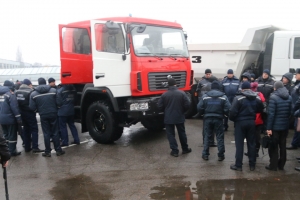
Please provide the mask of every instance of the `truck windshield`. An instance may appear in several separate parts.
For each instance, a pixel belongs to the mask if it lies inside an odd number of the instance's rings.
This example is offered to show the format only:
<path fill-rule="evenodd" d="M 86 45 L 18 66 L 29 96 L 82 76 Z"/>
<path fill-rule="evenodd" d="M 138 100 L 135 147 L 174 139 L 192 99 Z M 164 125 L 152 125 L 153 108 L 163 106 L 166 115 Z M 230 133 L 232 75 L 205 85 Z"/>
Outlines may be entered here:
<path fill-rule="evenodd" d="M 188 52 L 186 43 L 183 32 L 181 29 L 151 26 L 147 25 L 145 31 L 141 33 L 138 33 L 136 28 L 132 30 L 132 37 L 133 41 L 134 51 L 137 56 L 158 56 L 163 57 L 161 56 L 184 57 L 188 57 Z"/>

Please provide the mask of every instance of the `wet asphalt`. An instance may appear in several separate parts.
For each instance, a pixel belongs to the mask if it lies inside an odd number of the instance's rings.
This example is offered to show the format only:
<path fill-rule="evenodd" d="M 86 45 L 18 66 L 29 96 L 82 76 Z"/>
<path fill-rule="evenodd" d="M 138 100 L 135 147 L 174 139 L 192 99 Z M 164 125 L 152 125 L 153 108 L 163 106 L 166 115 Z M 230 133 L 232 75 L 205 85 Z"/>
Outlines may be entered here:
<path fill-rule="evenodd" d="M 113 144 L 107 145 L 98 144 L 89 137 L 88 133 L 80 133 L 81 145 L 75 145 L 64 148 L 66 154 L 58 157 L 54 152 L 50 158 L 44 158 L 41 154 L 25 153 L 20 138 L 18 140 L 18 150 L 22 151 L 22 155 L 12 158 L 7 169 L 8 175 L 9 196 L 11 200 L 36 200 L 50 199 L 63 200 L 99 200 L 114 199 L 119 200 L 158 199 L 171 200 L 175 199 L 190 200 L 201 199 L 210 200 L 238 200 L 245 199 L 300 200 L 300 172 L 295 171 L 294 167 L 300 166 L 295 157 L 300 157 L 300 149 L 287 151 L 287 162 L 284 171 L 266 171 L 265 166 L 270 162 L 266 148 L 263 154 L 260 150 L 255 171 L 249 171 L 248 158 L 244 156 L 243 172 L 230 170 L 230 165 L 234 163 L 235 147 L 233 133 L 233 123 L 229 124 L 229 131 L 225 133 L 225 160 L 220 162 L 217 156 L 217 148 L 211 146 L 209 160 L 205 161 L 201 158 L 202 146 L 202 120 L 196 119 L 190 119 L 185 122 L 189 146 L 193 152 L 184 155 L 180 153 L 178 158 L 170 156 L 170 151 L 165 131 L 157 132 L 150 132 L 140 124 L 125 129 L 122 137 Z M 0 199 L 5 199 L 4 184 L 0 178 Z M 39 140 L 40 148 L 44 148 L 42 133 L 39 125 L 40 136 Z M 287 142 L 289 144 L 294 132 L 290 130 Z M 72 141 L 72 137 L 69 133 L 69 140 Z M 76 124 L 79 131 L 80 124 Z"/>

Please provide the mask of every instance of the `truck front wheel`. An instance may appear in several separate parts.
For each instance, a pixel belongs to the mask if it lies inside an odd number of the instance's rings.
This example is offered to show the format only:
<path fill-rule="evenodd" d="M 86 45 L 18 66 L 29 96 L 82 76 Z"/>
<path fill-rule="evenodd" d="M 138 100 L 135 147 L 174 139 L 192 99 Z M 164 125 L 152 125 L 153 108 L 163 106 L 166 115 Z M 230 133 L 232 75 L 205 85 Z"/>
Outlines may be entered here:
<path fill-rule="evenodd" d="M 151 131 L 160 131 L 164 129 L 165 125 L 164 126 L 164 121 L 163 117 L 159 117 L 155 118 L 149 118 L 141 120 L 142 125 L 146 128 Z"/>
<path fill-rule="evenodd" d="M 90 135 L 96 142 L 104 144 L 110 143 L 114 141 L 119 139 L 121 137 L 123 130 L 123 128 L 118 126 L 115 119 L 113 114 L 108 104 L 104 102 L 96 102 L 92 104 L 91 104 L 87 111 L 86 116 L 86 122 L 88 130 Z"/>

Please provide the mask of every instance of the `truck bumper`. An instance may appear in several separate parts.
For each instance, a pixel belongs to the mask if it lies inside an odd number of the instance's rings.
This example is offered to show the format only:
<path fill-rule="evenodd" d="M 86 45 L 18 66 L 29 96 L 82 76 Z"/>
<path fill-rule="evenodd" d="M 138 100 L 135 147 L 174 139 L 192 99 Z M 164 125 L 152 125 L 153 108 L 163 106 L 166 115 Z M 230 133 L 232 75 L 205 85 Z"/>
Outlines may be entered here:
<path fill-rule="evenodd" d="M 163 113 L 163 112 L 158 109 L 157 104 L 157 103 L 160 98 L 160 96 L 156 96 L 158 97 L 148 97 L 140 98 L 128 99 L 126 103 L 127 113 L 127 114 L 129 118 L 140 119 L 144 118 L 157 116 L 161 115 L 162 117 Z"/>

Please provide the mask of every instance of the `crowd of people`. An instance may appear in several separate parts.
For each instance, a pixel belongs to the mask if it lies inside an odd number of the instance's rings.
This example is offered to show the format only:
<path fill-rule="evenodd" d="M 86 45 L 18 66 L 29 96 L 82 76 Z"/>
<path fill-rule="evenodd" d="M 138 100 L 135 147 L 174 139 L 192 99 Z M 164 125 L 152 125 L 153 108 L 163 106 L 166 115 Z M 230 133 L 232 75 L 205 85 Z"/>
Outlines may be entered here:
<path fill-rule="evenodd" d="M 225 157 L 224 132 L 228 131 L 228 119 L 234 122 L 234 133 L 236 149 L 235 158 L 235 163 L 229 167 L 233 170 L 242 171 L 243 162 L 243 156 L 246 155 L 249 159 L 249 167 L 251 171 L 255 170 L 256 162 L 261 144 L 261 135 L 264 134 L 269 137 L 270 143 L 268 149 L 270 159 L 270 163 L 265 168 L 272 171 L 283 170 L 286 162 L 286 150 L 297 149 L 300 145 L 300 134 L 295 127 L 295 132 L 290 146 L 286 147 L 286 141 L 289 129 L 290 120 L 295 118 L 294 126 L 297 127 L 297 119 L 300 115 L 300 68 L 297 68 L 295 78 L 297 82 L 293 83 L 293 73 L 285 73 L 280 81 L 274 81 L 268 69 L 264 70 L 261 76 L 256 79 L 255 74 L 248 72 L 243 73 L 240 80 L 234 76 L 233 69 L 228 69 L 227 76 L 220 81 L 213 75 L 210 69 L 205 69 L 205 74 L 198 83 L 197 90 L 199 102 L 197 106 L 198 113 L 196 117 L 203 116 L 203 145 L 202 158 L 207 161 L 209 158 L 209 147 L 218 146 L 218 160 L 223 161 Z M 185 93 L 177 89 L 175 79 L 168 78 L 169 90 L 162 95 L 158 103 L 158 107 L 165 112 L 164 120 L 172 156 L 178 157 L 179 151 L 175 136 L 175 127 L 177 128 L 183 155 L 192 151 L 188 146 L 184 123 L 185 122 L 184 113 L 189 109 L 190 103 Z M 244 142 L 245 138 L 247 142 L 247 152 L 244 153 Z M 217 145 L 213 142 L 216 135 Z M 300 167 L 296 167 L 295 170 L 300 171 Z M 300 163 L 300 157 L 296 158 Z"/>
<path fill-rule="evenodd" d="M 47 86 L 45 78 L 38 78 L 38 86 L 34 88 L 30 80 L 26 79 L 20 82 L 18 80 L 15 84 L 7 79 L 1 87 L 0 85 L 0 122 L 2 129 L 4 138 L 0 137 L 0 149 L 2 166 L 7 165 L 7 160 L 9 160 L 10 156 L 17 156 L 21 154 L 16 147 L 18 134 L 20 135 L 23 141 L 23 146 L 26 152 L 31 152 L 36 153 L 43 152 L 42 156 L 47 157 L 51 157 L 51 140 L 52 140 L 57 157 L 66 153 L 62 149 L 63 146 L 69 146 L 69 141 L 67 127 L 68 124 L 74 140 L 72 144 L 80 145 L 80 142 L 77 130 L 74 124 L 74 103 L 76 95 L 76 91 L 73 85 L 62 85 L 56 86 L 54 78 L 49 78 Z M 43 132 L 45 149 L 40 149 L 38 139 L 38 127 L 36 113 L 39 113 L 42 131 Z"/>

